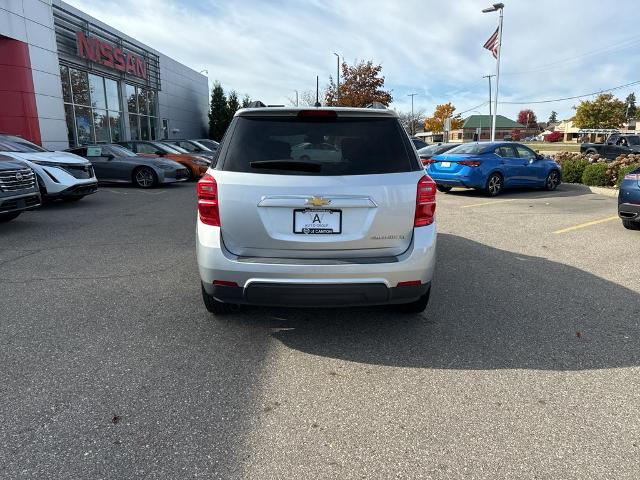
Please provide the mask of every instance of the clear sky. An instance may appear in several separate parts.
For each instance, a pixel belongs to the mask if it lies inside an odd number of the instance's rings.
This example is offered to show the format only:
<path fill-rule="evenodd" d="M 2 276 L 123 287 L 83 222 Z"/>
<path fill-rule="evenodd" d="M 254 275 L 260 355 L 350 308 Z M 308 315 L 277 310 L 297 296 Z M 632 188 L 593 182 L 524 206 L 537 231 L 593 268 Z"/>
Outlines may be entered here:
<path fill-rule="evenodd" d="M 409 93 L 416 93 L 415 106 L 431 113 L 436 104 L 451 101 L 461 112 L 488 101 L 488 84 L 483 75 L 495 73 L 495 60 L 482 46 L 498 25 L 498 13 L 484 14 L 480 11 L 494 1 L 470 0 L 441 1 L 429 0 L 233 0 L 65 0 L 69 3 L 196 70 L 208 69 L 210 81 L 219 80 L 227 91 L 231 89 L 271 104 L 286 103 L 296 90 L 315 90 L 315 76 L 319 74 L 321 89 L 336 72 L 336 51 L 349 63 L 359 58 L 382 64 L 387 88 L 391 89 L 394 97 L 393 109 L 410 110 Z M 586 0 L 505 0 L 500 100 L 529 102 L 584 94 L 640 80 L 640 39 L 639 22 L 640 2 L 636 0 L 609 2 Z M 570 118 L 579 99 L 547 104 L 499 105 L 499 113 L 514 117 L 520 109 L 531 107 L 540 120 L 546 120 L 553 109 L 563 118 Z M 623 99 L 640 84 L 613 92 Z M 478 111 L 488 114 L 488 107 L 484 104 Z"/>

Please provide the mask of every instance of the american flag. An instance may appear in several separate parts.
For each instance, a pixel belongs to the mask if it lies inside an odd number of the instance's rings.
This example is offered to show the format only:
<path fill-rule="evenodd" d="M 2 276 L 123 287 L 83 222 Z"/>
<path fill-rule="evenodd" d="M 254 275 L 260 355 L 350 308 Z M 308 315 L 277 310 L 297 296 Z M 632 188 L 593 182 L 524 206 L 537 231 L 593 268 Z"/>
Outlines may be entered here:
<path fill-rule="evenodd" d="M 485 43 L 482 47 L 491 51 L 496 60 L 498 56 L 499 42 L 499 27 L 495 31 Z"/>

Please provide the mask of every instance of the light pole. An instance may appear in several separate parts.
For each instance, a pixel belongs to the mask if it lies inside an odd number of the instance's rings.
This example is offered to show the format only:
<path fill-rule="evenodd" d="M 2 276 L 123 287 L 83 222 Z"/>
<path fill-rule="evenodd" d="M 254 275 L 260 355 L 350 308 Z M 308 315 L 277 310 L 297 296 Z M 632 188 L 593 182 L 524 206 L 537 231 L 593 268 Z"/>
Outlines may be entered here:
<path fill-rule="evenodd" d="M 489 87 L 489 115 L 492 116 L 492 110 L 491 101 L 492 97 L 491 90 L 491 78 L 496 76 L 495 74 L 493 75 L 489 74 L 482 77 L 482 78 L 486 78 L 488 79 Z"/>
<path fill-rule="evenodd" d="M 299 97 L 298 90 L 294 90 L 296 95 L 295 98 L 296 98 L 295 105 L 297 108 L 299 105 Z"/>
<path fill-rule="evenodd" d="M 498 41 L 498 48 L 496 66 L 496 90 L 492 120 L 491 135 L 491 141 L 495 141 L 496 118 L 498 101 L 498 96 L 500 72 L 501 44 L 502 45 L 503 15 L 504 3 L 496 3 L 491 6 L 482 10 L 483 13 L 487 13 L 499 11 Z"/>
<path fill-rule="evenodd" d="M 415 93 L 412 93 L 407 95 L 411 97 L 411 134 L 414 135 L 415 135 L 414 126 L 414 96 L 418 94 Z"/>
<path fill-rule="evenodd" d="M 337 79 L 336 86 L 337 84 L 336 93 L 336 103 L 339 107 L 340 103 L 340 56 L 336 53 L 334 51 L 334 54 L 337 58 Z"/>

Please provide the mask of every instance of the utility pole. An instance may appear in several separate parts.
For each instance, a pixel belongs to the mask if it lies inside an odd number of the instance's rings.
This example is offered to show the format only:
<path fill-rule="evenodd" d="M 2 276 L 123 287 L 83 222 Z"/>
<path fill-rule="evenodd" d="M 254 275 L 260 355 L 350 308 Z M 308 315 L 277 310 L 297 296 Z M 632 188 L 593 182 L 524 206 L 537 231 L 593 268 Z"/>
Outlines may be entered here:
<path fill-rule="evenodd" d="M 486 78 L 488 79 L 489 87 L 489 115 L 492 116 L 492 107 L 491 103 L 492 99 L 492 95 L 491 78 L 497 76 L 494 74 L 492 75 L 490 74 L 482 77 L 482 78 Z"/>
<path fill-rule="evenodd" d="M 340 56 L 336 53 L 334 51 L 334 54 L 337 58 L 337 81 L 336 86 L 337 84 L 336 93 L 336 105 L 339 106 L 340 104 Z"/>
<path fill-rule="evenodd" d="M 297 108 L 299 105 L 299 97 L 298 90 L 295 90 L 296 98 L 295 96 L 296 100 L 295 105 Z"/>
<path fill-rule="evenodd" d="M 407 95 L 411 97 L 411 128 L 410 126 L 411 131 L 411 135 L 415 135 L 414 124 L 415 124 L 414 119 L 414 96 L 418 94 L 414 93 Z"/>

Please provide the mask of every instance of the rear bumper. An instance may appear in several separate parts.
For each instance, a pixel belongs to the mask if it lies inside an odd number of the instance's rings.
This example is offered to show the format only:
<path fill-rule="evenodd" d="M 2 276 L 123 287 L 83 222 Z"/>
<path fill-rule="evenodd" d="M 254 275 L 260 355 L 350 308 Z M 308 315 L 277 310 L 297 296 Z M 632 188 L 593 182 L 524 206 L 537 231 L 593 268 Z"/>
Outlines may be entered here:
<path fill-rule="evenodd" d="M 483 174 L 476 168 L 464 167 L 460 172 L 456 173 L 432 172 L 427 169 L 427 172 L 431 178 L 435 181 L 437 185 L 454 187 L 475 188 L 484 188 L 486 182 Z"/>
<path fill-rule="evenodd" d="M 205 290 L 221 301 L 261 305 L 312 306 L 366 305 L 392 303 L 407 303 L 416 299 L 426 291 L 432 280 L 435 264 L 436 238 L 436 224 L 415 229 L 411 245 L 406 252 L 396 257 L 343 259 L 317 259 L 243 258 L 230 253 L 223 245 L 219 228 L 205 225 L 198 221 L 197 232 L 197 255 L 199 271 Z M 215 280 L 236 283 L 237 287 L 213 286 Z M 397 287 L 399 282 L 420 281 L 421 285 Z"/>
<path fill-rule="evenodd" d="M 640 204 L 620 203 L 618 206 L 618 211 L 619 217 L 628 220 L 640 220 Z"/>
<path fill-rule="evenodd" d="M 385 284 L 379 283 L 296 284 L 282 283 L 252 282 L 246 288 L 214 285 L 211 293 L 215 299 L 225 303 L 288 307 L 337 307 L 360 306 L 405 303 L 415 301 L 430 290 L 430 283 L 418 285 L 402 286 L 388 288 Z"/>

